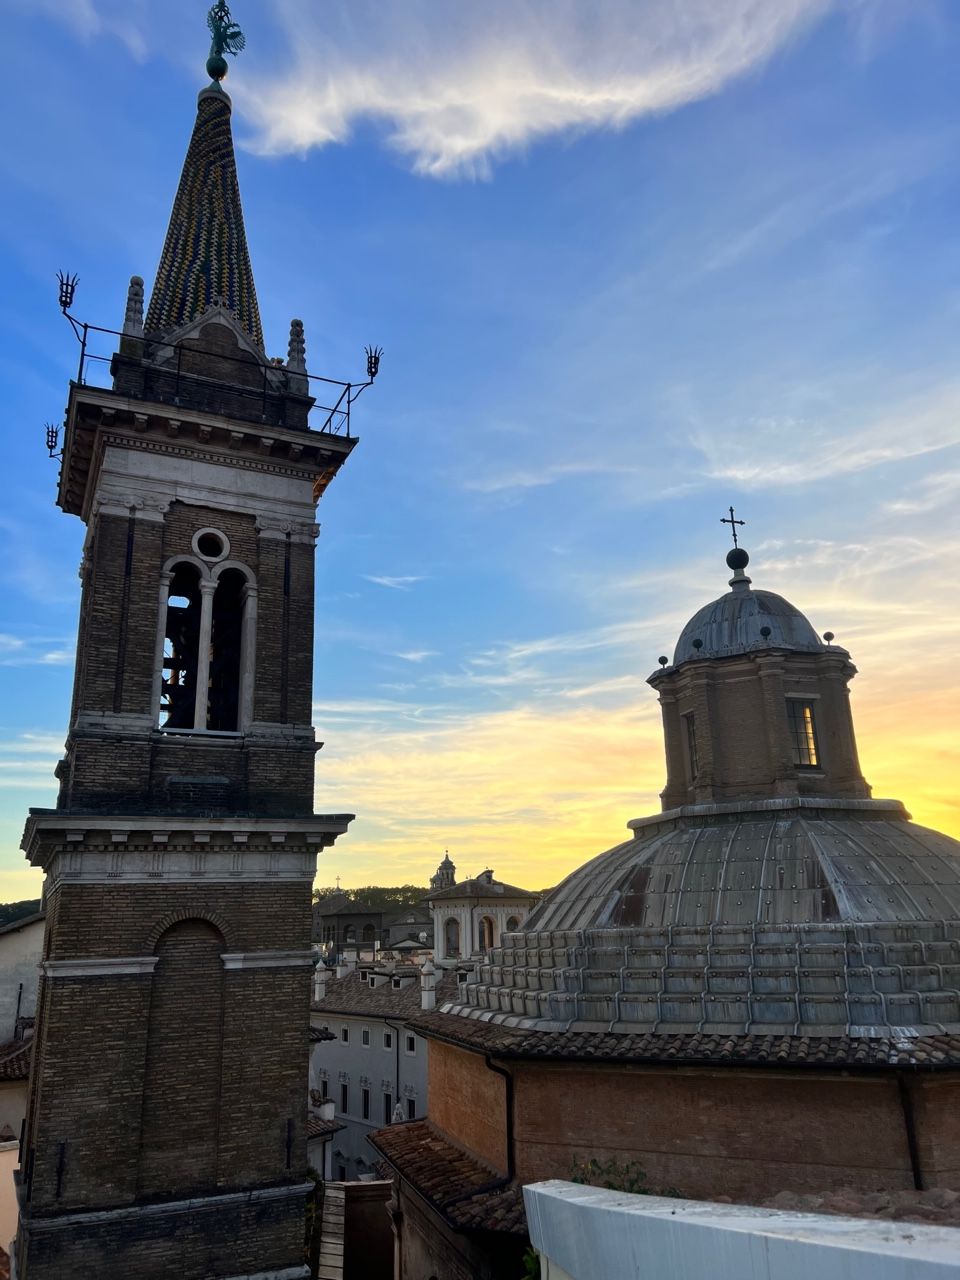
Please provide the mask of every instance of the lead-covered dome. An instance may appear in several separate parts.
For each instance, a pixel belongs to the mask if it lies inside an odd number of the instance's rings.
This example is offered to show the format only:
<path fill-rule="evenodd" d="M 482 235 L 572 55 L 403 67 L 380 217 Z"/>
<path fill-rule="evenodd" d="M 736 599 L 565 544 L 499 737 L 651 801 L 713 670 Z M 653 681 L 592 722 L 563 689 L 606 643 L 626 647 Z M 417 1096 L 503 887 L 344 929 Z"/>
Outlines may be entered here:
<path fill-rule="evenodd" d="M 699 658 L 719 658 L 733 656 L 758 649 L 773 647 L 805 652 L 821 652 L 825 647 L 808 620 L 795 606 L 778 594 L 765 590 L 751 590 L 749 578 L 741 576 L 732 579 L 732 590 L 698 610 L 684 627 L 676 644 L 673 660 L 674 665 Z"/>
<path fill-rule="evenodd" d="M 504 936 L 446 1010 L 467 1017 L 544 1030 L 737 1034 L 903 1036 L 960 1033 L 960 841 L 913 824 L 896 801 L 833 801 L 796 799 L 737 805 L 694 806 L 634 822 L 634 838 L 588 862 L 553 891 L 524 923 L 524 932 Z"/>

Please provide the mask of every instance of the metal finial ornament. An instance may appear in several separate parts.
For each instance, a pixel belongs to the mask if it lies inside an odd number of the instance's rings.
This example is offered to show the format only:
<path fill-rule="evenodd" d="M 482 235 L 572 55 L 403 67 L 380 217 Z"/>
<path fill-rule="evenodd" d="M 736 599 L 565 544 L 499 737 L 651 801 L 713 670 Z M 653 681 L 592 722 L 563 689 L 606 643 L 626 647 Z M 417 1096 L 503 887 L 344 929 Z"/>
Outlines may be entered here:
<path fill-rule="evenodd" d="M 365 346 L 365 350 L 367 358 L 367 377 L 372 382 L 376 378 L 379 371 L 380 361 L 383 351 L 382 347 Z"/>
<path fill-rule="evenodd" d="M 46 447 L 50 458 L 58 458 L 62 455 L 58 452 L 59 440 L 59 427 L 48 422 L 44 424 Z"/>
<path fill-rule="evenodd" d="M 67 312 L 72 305 L 78 281 L 78 276 L 58 271 L 57 275 L 59 286 L 59 304 L 63 312 Z"/>
<path fill-rule="evenodd" d="M 211 50 L 205 67 L 214 82 L 221 82 L 228 74 L 228 66 L 224 54 L 235 56 L 242 51 L 246 43 L 245 37 L 239 27 L 232 19 L 229 7 L 225 0 L 220 0 L 209 9 L 207 23 L 212 37 Z"/>
<path fill-rule="evenodd" d="M 738 543 L 737 526 L 743 526 L 746 522 L 743 520 L 734 519 L 734 509 L 731 505 L 729 509 L 729 518 L 721 518 L 721 523 L 730 524 L 732 533 L 734 548 L 738 547 Z"/>

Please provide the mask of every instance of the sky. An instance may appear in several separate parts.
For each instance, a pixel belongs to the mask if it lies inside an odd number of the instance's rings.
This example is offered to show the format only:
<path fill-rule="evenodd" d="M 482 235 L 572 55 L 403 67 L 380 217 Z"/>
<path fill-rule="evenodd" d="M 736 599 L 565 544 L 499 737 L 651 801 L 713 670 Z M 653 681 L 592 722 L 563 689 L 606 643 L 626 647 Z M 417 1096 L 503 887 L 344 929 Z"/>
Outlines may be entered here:
<path fill-rule="evenodd" d="M 624 837 L 627 820 L 658 810 L 664 767 L 657 698 L 645 682 L 691 613 L 727 588 L 725 509 L 736 506 L 754 585 L 782 593 L 849 650 L 859 669 L 852 695 L 863 770 L 877 797 L 900 797 L 917 820 L 960 837 L 960 617 L 957 562 L 960 555 L 960 5 L 944 0 L 239 0 L 232 7 L 249 43 L 229 73 L 243 205 L 269 352 L 285 353 L 290 317 L 303 317 L 311 372 L 358 381 L 366 342 L 383 344 L 381 375 L 354 410 L 360 443 L 319 506 L 315 698 L 318 811 L 357 813 L 349 834 L 320 857 L 319 884 L 424 883 L 447 848 L 463 876 L 491 866 L 500 879 L 541 889 Z M 54 507 L 57 465 L 45 455 L 42 424 L 61 421 L 77 345 L 56 304 L 56 270 L 79 273 L 75 313 L 93 323 L 119 328 L 130 275 L 152 282 L 209 52 L 203 0 L 1 0 L 0 378 L 6 483 L 0 513 L 0 899 L 35 896 L 41 880 L 17 848 L 27 808 L 52 805 L 69 710 L 83 526 Z"/>

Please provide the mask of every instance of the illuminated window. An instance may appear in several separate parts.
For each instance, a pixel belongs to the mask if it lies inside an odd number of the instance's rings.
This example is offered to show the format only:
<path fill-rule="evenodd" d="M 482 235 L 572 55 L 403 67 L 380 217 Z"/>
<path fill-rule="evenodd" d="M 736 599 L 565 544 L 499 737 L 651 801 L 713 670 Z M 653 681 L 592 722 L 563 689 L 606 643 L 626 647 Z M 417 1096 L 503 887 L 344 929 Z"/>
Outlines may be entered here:
<path fill-rule="evenodd" d="M 816 768 L 820 765 L 813 704 L 799 699 L 787 699 L 788 720 L 794 765 L 799 768 Z"/>

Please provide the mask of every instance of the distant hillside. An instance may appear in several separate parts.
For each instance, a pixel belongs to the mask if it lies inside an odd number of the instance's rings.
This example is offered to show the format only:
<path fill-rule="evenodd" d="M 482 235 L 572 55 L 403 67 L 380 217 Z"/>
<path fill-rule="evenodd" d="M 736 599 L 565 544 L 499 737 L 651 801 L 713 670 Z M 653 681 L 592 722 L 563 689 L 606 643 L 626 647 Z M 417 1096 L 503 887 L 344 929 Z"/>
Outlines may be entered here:
<path fill-rule="evenodd" d="M 40 899 L 4 904 L 0 904 L 0 928 L 10 924 L 20 919 L 36 913 L 40 908 Z"/>

